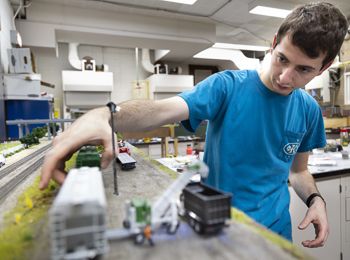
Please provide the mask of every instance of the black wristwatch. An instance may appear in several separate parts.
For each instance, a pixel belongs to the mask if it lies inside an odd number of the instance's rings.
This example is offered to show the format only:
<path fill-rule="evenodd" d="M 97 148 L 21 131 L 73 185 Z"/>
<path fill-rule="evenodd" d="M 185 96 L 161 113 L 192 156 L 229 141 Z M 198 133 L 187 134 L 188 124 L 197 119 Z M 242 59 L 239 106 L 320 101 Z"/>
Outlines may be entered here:
<path fill-rule="evenodd" d="M 326 205 L 326 203 L 323 197 L 318 193 L 313 193 L 307 198 L 306 203 L 307 207 L 309 208 L 311 205 L 310 204 L 313 198 L 318 197 L 320 197 L 323 201 L 325 203 Z"/>

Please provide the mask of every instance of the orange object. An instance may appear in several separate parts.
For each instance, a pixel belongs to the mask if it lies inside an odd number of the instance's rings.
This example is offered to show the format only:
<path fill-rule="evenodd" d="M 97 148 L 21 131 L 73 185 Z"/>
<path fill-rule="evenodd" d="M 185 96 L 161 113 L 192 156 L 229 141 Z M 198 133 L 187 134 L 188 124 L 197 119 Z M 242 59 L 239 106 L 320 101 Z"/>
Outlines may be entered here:
<path fill-rule="evenodd" d="M 189 144 L 188 143 L 186 150 L 186 154 L 188 155 L 192 155 L 193 151 L 192 146 Z"/>
<path fill-rule="evenodd" d="M 146 239 L 150 240 L 151 238 L 152 232 L 151 227 L 150 225 L 146 225 L 146 227 L 144 229 L 144 235 Z"/>

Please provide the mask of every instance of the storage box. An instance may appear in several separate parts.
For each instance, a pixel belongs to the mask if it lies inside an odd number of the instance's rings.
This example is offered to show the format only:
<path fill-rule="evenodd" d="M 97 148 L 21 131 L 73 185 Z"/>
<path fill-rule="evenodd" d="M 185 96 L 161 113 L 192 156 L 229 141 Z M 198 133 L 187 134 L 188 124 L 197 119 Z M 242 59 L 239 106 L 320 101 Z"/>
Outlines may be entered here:
<path fill-rule="evenodd" d="M 33 73 L 31 57 L 30 50 L 29 48 L 11 48 L 13 49 L 8 49 L 9 65 L 9 72 L 12 73 Z"/>

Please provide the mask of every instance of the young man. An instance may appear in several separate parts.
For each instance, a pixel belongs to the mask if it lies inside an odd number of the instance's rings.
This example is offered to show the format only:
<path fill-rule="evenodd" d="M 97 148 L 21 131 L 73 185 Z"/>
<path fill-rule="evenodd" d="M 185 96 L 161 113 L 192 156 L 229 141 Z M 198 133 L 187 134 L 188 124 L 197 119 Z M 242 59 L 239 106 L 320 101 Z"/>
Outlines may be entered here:
<path fill-rule="evenodd" d="M 165 124 L 180 121 L 190 130 L 194 130 L 202 120 L 209 120 L 208 125 L 204 160 L 210 168 L 210 174 L 205 182 L 234 194 L 233 205 L 242 210 L 259 222 L 288 239 L 291 239 L 291 224 L 289 210 L 288 178 L 299 196 L 309 207 L 304 219 L 298 227 L 304 230 L 311 222 L 315 227 L 316 239 L 303 241 L 305 247 L 316 247 L 324 245 L 329 232 L 325 203 L 319 194 L 314 181 L 307 168 L 308 152 L 315 148 L 322 147 L 326 144 L 322 115 L 316 102 L 301 88 L 316 76 L 321 74 L 332 62 L 339 51 L 348 27 L 347 20 L 337 8 L 327 3 L 316 3 L 298 7 L 284 20 L 275 37 L 271 52 L 271 62 L 268 68 L 261 71 L 226 71 L 215 74 L 198 84 L 193 90 L 168 99 L 157 101 L 130 101 L 120 104 L 121 109 L 115 116 L 118 131 L 139 131 L 151 129 Z M 102 168 L 107 167 L 112 158 L 110 115 L 108 107 L 93 110 L 77 120 L 70 128 L 55 139 L 53 148 L 46 157 L 42 170 L 42 177 L 40 188 L 45 188 L 50 178 L 62 183 L 65 177 L 64 162 L 75 151 L 85 144 L 103 144 L 105 149 L 102 159 Z"/>

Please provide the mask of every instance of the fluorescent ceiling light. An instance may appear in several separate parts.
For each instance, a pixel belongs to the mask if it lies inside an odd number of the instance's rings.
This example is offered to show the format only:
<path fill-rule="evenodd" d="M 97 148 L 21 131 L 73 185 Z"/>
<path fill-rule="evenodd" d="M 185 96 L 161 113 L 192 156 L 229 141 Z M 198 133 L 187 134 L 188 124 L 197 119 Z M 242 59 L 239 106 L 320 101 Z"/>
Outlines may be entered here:
<path fill-rule="evenodd" d="M 265 51 L 269 50 L 269 47 L 265 46 L 246 45 L 238 44 L 219 43 L 218 43 L 216 43 L 211 47 L 215 48 L 226 49 L 246 50 L 255 51 Z"/>
<path fill-rule="evenodd" d="M 280 18 L 284 18 L 292 11 L 290 10 L 270 7 L 264 6 L 257 5 L 259 6 L 256 6 L 248 12 L 250 13 L 260 15 L 276 17 Z"/>
<path fill-rule="evenodd" d="M 198 0 L 160 0 L 162 1 L 171 2 L 183 4 L 192 5 Z"/>

